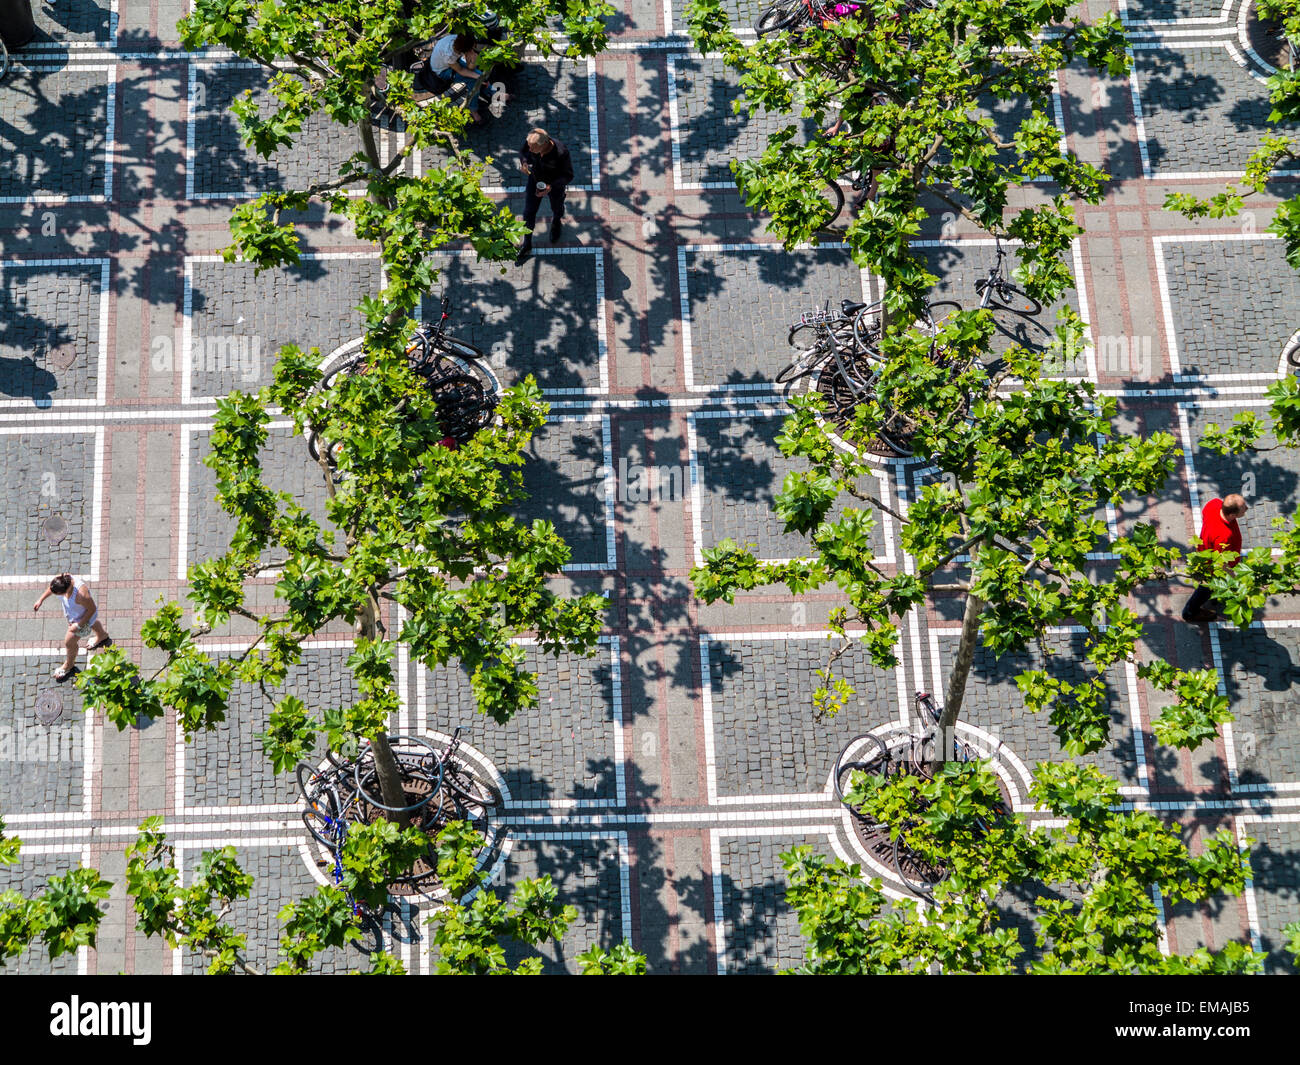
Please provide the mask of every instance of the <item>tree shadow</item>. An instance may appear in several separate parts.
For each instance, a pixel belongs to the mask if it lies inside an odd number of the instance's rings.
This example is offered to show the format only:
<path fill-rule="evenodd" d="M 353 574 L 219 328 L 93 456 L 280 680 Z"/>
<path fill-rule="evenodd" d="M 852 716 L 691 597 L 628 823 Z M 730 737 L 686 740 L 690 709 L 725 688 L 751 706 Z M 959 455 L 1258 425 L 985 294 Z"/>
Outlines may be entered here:
<path fill-rule="evenodd" d="M 603 495 L 606 489 L 604 438 L 600 420 L 567 421 L 553 414 L 547 424 L 532 437 L 523 469 L 523 484 L 527 498 L 516 503 L 518 520 L 525 523 L 540 519 L 553 522 L 560 537 L 573 549 L 570 564 L 584 564 L 603 568 L 609 564 L 607 510 Z"/>
<path fill-rule="evenodd" d="M 1250 850 L 1250 862 L 1254 887 L 1261 916 L 1259 932 L 1261 947 L 1268 956 L 1265 971 L 1272 974 L 1295 973 L 1298 967 L 1295 959 L 1287 948 L 1287 938 L 1282 929 L 1288 918 L 1292 920 L 1300 919 L 1300 849 L 1279 847 L 1271 842 L 1257 841 Z M 1260 835 L 1265 826 L 1258 826 L 1251 835 Z M 1275 825 L 1269 827 L 1279 830 L 1289 826 Z"/>
<path fill-rule="evenodd" d="M 448 256 L 439 266 L 442 285 L 459 307 L 448 324 L 448 333 L 479 348 L 504 364 L 501 368 L 502 383 L 508 387 L 531 373 L 543 389 L 598 389 L 600 385 L 599 365 L 605 324 L 598 317 L 597 278 L 602 249 L 591 254 L 539 254 L 523 266 L 502 273 L 500 264 L 474 261 L 470 253 Z M 423 299 L 422 318 L 436 323 L 438 298 L 432 293 Z"/>
<path fill-rule="evenodd" d="M 757 157 L 762 153 L 772 133 L 792 125 L 797 129 L 795 143 L 803 143 L 818 132 L 814 121 L 793 115 L 761 113 L 743 108 L 736 114 L 732 105 L 741 95 L 737 74 L 720 60 L 685 55 L 676 57 L 674 82 L 677 102 L 678 136 L 682 179 L 688 183 L 723 183 L 734 188 L 734 178 L 729 165 L 731 160 Z"/>
<path fill-rule="evenodd" d="M 44 0 L 40 4 L 33 3 L 33 13 L 37 30 L 34 42 L 46 42 L 65 43 L 68 39 L 101 41 L 109 39 L 114 18 L 108 0 Z"/>

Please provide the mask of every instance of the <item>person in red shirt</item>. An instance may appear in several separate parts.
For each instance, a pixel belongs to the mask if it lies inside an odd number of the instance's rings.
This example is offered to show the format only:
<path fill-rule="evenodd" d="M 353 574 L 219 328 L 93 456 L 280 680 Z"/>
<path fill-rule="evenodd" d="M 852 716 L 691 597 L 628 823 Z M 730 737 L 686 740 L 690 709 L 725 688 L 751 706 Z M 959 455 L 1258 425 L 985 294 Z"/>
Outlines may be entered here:
<path fill-rule="evenodd" d="M 1221 499 L 1212 499 L 1203 508 L 1200 536 L 1200 551 L 1226 551 L 1235 556 L 1228 565 L 1235 566 L 1239 560 L 1242 544 L 1242 538 L 1238 520 L 1249 509 L 1245 499 L 1239 494 L 1231 494 Z M 1217 619 L 1217 612 L 1207 609 L 1205 604 L 1211 599 L 1211 592 L 1208 586 L 1202 585 L 1196 588 L 1185 607 L 1182 616 L 1185 621 L 1192 623 L 1206 623 Z"/>

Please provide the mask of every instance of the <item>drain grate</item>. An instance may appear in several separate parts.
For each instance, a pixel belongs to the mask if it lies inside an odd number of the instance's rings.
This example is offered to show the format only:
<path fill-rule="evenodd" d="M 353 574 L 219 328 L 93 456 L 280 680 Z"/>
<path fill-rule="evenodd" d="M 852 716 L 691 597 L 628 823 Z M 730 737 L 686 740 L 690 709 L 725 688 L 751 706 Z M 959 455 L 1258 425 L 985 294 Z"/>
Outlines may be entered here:
<path fill-rule="evenodd" d="M 59 690 L 50 689 L 43 692 L 37 697 L 35 705 L 35 717 L 41 723 L 47 725 L 52 724 L 62 716 L 64 709 L 64 696 Z"/>
<path fill-rule="evenodd" d="M 45 520 L 42 527 L 43 532 L 48 542 L 52 545 L 58 545 L 66 538 L 68 530 L 67 522 L 60 515 L 52 515 Z"/>
<path fill-rule="evenodd" d="M 78 352 L 72 344 L 64 344 L 47 350 L 45 358 L 46 363 L 56 369 L 63 370 L 69 369 L 78 359 Z"/>

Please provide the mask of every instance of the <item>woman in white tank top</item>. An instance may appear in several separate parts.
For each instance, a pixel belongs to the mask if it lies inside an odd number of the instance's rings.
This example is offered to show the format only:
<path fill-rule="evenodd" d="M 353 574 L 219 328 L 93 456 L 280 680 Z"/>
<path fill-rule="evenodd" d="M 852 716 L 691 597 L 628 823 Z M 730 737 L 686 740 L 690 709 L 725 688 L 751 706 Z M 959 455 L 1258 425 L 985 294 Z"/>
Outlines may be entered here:
<path fill-rule="evenodd" d="M 54 679 L 62 683 L 77 672 L 76 659 L 79 652 L 79 642 L 93 633 L 96 638 L 86 649 L 92 651 L 109 647 L 114 643 L 98 618 L 97 605 L 91 596 L 89 586 L 83 579 L 65 573 L 55 577 L 33 606 L 33 611 L 39 611 L 45 600 L 52 595 L 60 599 L 68 626 L 64 642 L 65 659 L 61 667 L 55 670 Z"/>

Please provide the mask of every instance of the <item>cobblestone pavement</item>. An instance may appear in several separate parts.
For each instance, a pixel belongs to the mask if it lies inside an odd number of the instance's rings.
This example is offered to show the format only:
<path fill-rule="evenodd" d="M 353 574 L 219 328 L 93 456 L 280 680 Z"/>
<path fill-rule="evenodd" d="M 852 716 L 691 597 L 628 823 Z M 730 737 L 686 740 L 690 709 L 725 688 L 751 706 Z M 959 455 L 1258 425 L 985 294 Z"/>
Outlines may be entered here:
<path fill-rule="evenodd" d="M 519 205 L 513 154 L 528 127 L 544 125 L 571 146 L 577 171 L 564 238 L 519 268 L 480 264 L 463 248 L 439 256 L 443 280 L 425 303 L 431 318 L 447 285 L 454 332 L 482 348 L 503 385 L 534 374 L 553 407 L 523 472 L 532 497 L 523 516 L 553 520 L 574 549 L 559 587 L 607 594 L 609 627 L 592 659 L 524 652 L 539 675 L 540 707 L 501 727 L 475 714 L 467 679 L 457 667 L 428 672 L 401 658 L 401 729 L 445 738 L 455 727 L 506 796 L 491 876 L 498 887 L 548 872 L 581 916 L 546 966 L 571 968 L 585 947 L 629 938 L 661 972 L 768 972 L 802 960 L 779 853 L 801 842 L 860 864 L 896 894 L 891 872 L 861 853 L 828 789 L 836 754 L 853 735 L 912 723 L 912 693 L 941 685 L 961 615 L 943 598 L 903 626 L 899 669 L 878 671 L 855 649 L 840 662 L 858 693 L 834 719 L 814 720 L 810 693 L 830 648 L 825 629 L 833 591 L 742 596 L 734 608 L 693 600 L 688 571 L 723 536 L 755 542 L 766 558 L 803 553 L 769 508 L 790 466 L 775 447 L 785 401 L 770 379 L 790 356 L 784 333 L 800 310 L 879 293 L 836 244 L 783 252 L 732 191 L 727 161 L 787 119 L 733 115 L 734 85 L 717 60 L 690 51 L 679 0 L 623 0 L 611 49 L 591 63 L 529 62 L 503 116 L 474 135 L 496 197 Z M 6 971 L 193 973 L 202 966 L 136 934 L 122 887 L 123 847 L 145 815 L 163 815 L 187 876 L 205 847 L 233 844 L 258 885 L 240 911 L 255 959 L 272 962 L 280 907 L 331 878 L 303 827 L 290 783 L 274 779 L 257 737 L 271 704 L 261 692 L 238 691 L 228 722 L 187 745 L 171 718 L 123 731 L 82 715 L 76 688 L 52 683 L 63 625 L 53 605 L 34 616 L 30 605 L 50 573 L 68 568 L 90 579 L 111 633 L 148 668 L 158 661 L 136 635 L 160 598 L 182 598 L 186 567 L 222 549 L 231 533 L 202 460 L 217 396 L 266 383 L 279 344 L 332 349 L 358 332 L 357 302 L 380 278 L 375 252 L 312 212 L 301 221 L 306 257 L 296 270 L 263 273 L 221 260 L 230 207 L 261 189 L 310 180 L 353 150 L 347 138 L 322 127 L 268 162 L 238 146 L 224 104 L 262 76 L 221 56 L 185 54 L 173 28 L 185 0 L 72 0 L 39 7 L 40 36 L 0 87 L 0 616 L 0 815 L 27 841 L 20 864 L 0 868 L 0 885 L 30 892 L 80 860 L 118 881 L 97 948 L 53 964 L 31 951 Z M 1212 192 L 1241 168 L 1264 123 L 1264 62 L 1239 30 L 1242 0 L 1097 0 L 1089 11 L 1117 10 L 1132 31 L 1136 71 L 1128 80 L 1062 75 L 1056 117 L 1071 149 L 1114 175 L 1105 204 L 1078 210 L 1085 229 L 1070 262 L 1092 346 L 1062 372 L 1093 380 L 1119 399 L 1121 432 L 1174 434 L 1183 464 L 1158 498 L 1103 515 L 1110 522 L 1155 519 L 1166 542 L 1185 544 L 1208 497 L 1238 490 L 1252 499 L 1247 546 L 1300 500 L 1300 468 L 1285 452 L 1228 462 L 1199 446 L 1209 424 L 1258 410 L 1300 308 L 1296 279 L 1266 229 L 1276 200 L 1257 196 L 1241 220 L 1192 224 L 1161 209 L 1168 191 Z M 1222 826 L 1251 842 L 1252 884 L 1244 898 L 1165 912 L 1171 947 L 1251 940 L 1284 970 L 1281 926 L 1300 917 L 1300 749 L 1295 742 L 1300 610 L 1272 603 L 1249 630 L 1187 628 L 1177 617 L 1189 588 L 1174 585 L 1142 600 L 1145 655 L 1216 670 L 1238 719 L 1202 751 L 1187 755 L 1156 744 L 1149 725 L 1163 698 L 1125 669 L 1110 674 L 1112 743 L 1092 760 L 1120 778 L 1126 800 L 1159 813 L 1195 841 Z M 1031 661 L 979 655 L 962 722 L 965 738 L 996 757 L 1008 792 L 1022 810 L 1035 761 L 1060 756 L 1050 720 L 1026 713 L 1012 678 Z M 994 261 L 990 243 L 937 216 L 916 238 L 941 280 L 935 297 L 973 303 L 975 281 Z M 324 633 L 284 688 L 323 708 L 349 699 L 345 633 Z M 269 479 L 321 515 L 325 493 L 300 441 L 274 428 L 265 462 Z M 416 974 L 432 970 L 425 910 L 406 904 L 386 920 L 383 937 Z M 872 488 L 903 507 L 929 475 L 911 464 L 883 463 Z M 1042 343 L 1053 308 L 1033 320 L 1005 318 L 997 343 Z M 879 566 L 898 566 L 897 529 L 884 522 L 872 533 Z M 1052 634 L 1052 670 L 1077 670 L 1077 636 Z M 1027 947 L 1033 891 L 1004 902 Z M 232 625 L 210 636 L 219 653 L 238 653 L 244 636 Z M 353 950 L 322 960 L 329 972 L 362 964 Z M 758 0 L 727 0 L 749 27 Z"/>

